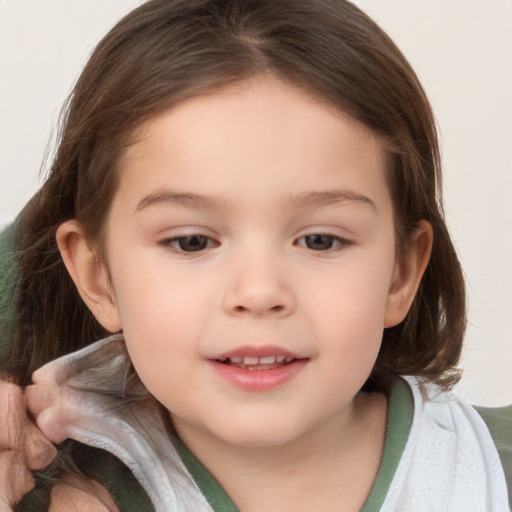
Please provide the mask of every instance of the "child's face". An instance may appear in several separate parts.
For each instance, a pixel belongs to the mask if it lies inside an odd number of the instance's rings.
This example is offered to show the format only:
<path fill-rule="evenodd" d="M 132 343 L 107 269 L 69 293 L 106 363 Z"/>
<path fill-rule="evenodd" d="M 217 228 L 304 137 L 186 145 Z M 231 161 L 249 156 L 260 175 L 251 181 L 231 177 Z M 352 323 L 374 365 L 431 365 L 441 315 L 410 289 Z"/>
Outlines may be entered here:
<path fill-rule="evenodd" d="M 121 160 L 119 186 L 106 224 L 106 251 L 111 278 L 113 306 L 105 309 L 109 324 L 122 327 L 133 363 L 150 392 L 168 408 L 179 432 L 246 446 L 279 445 L 329 424 L 343 425 L 350 417 L 353 399 L 373 369 L 385 327 L 397 323 L 405 313 L 400 308 L 400 272 L 396 262 L 392 203 L 385 181 L 385 152 L 379 139 L 352 119 L 315 100 L 302 91 L 271 78 L 259 78 L 236 87 L 188 101 L 148 122 Z"/>

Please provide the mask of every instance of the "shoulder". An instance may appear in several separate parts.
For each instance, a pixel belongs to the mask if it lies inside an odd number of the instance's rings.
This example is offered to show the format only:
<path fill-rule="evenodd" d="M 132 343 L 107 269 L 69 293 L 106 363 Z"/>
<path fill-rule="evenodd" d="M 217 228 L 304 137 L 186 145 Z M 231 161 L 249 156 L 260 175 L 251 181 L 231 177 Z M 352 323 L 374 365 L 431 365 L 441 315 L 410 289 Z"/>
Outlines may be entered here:
<path fill-rule="evenodd" d="M 497 446 L 501 446 L 507 448 L 512 452 L 512 404 L 504 407 L 474 407 L 486 424 Z"/>
<path fill-rule="evenodd" d="M 452 392 L 443 390 L 435 385 L 412 378 L 407 378 L 414 398 L 415 410 L 415 416 L 421 426 L 422 440 L 426 433 L 437 438 L 445 437 L 445 451 L 451 437 L 455 444 L 453 448 L 457 453 L 457 462 L 466 460 L 474 468 L 479 464 L 485 470 L 483 476 L 487 478 L 492 475 L 490 479 L 494 486 L 501 479 L 500 487 L 508 488 L 509 498 L 512 498 L 512 406 L 497 408 L 474 407 Z M 433 449 L 431 444 L 427 449 Z"/>
<path fill-rule="evenodd" d="M 512 509 L 512 404 L 508 406 L 492 408 L 484 407 L 475 407 L 475 408 L 486 424 L 492 437 L 498 451 L 505 475 L 509 494 L 510 503 Z"/>
<path fill-rule="evenodd" d="M 108 491 L 104 486 L 93 480 L 84 482 L 73 477 L 64 477 L 63 481 L 55 486 L 51 493 L 49 512 L 68 512 L 72 510 L 76 512 L 119 512 L 119 509 Z"/>

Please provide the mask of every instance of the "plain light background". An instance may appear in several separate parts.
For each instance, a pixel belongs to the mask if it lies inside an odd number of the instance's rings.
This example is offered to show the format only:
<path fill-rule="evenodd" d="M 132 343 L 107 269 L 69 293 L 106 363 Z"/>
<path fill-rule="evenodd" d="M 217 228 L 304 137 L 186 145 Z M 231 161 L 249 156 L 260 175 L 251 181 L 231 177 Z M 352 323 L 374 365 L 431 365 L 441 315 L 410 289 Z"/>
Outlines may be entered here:
<path fill-rule="evenodd" d="M 446 214 L 467 278 L 469 301 L 469 324 L 462 364 L 465 374 L 456 391 L 476 405 L 503 405 L 512 402 L 512 61 L 512 0 L 357 0 L 357 4 L 373 17 L 393 38 L 417 71 L 431 100 L 438 119 L 444 161 Z M 12 220 L 39 185 L 39 171 L 50 135 L 56 123 L 60 107 L 95 44 L 113 23 L 141 0 L 0 0 L 0 226 Z"/>

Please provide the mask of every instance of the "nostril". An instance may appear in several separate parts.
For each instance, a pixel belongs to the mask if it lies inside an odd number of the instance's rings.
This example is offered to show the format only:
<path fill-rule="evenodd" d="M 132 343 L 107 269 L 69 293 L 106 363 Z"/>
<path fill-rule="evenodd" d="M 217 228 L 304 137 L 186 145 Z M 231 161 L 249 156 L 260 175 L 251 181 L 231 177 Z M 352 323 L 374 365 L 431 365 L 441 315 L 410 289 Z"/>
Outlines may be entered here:
<path fill-rule="evenodd" d="M 264 307 L 259 308 L 255 307 L 247 307 L 242 305 L 238 305 L 234 307 L 234 311 L 237 313 L 243 313 L 251 311 L 263 313 L 265 311 L 275 313 L 281 313 L 287 309 L 284 305 L 278 305 L 272 306 L 267 309 L 263 308 Z"/>
<path fill-rule="evenodd" d="M 233 288 L 227 292 L 223 299 L 222 306 L 228 313 L 240 316 L 248 314 L 253 314 L 259 316 L 269 314 L 272 316 L 282 316 L 294 310 L 294 301 L 291 293 L 263 287 L 258 288 L 254 286 L 251 288 L 237 289 Z"/>

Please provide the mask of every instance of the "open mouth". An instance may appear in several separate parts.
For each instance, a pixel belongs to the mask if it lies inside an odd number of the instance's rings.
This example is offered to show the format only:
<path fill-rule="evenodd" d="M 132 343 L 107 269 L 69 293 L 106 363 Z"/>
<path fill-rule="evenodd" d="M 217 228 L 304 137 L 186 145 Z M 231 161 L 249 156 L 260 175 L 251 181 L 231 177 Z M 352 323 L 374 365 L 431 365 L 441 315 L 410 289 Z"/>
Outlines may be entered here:
<path fill-rule="evenodd" d="M 276 350 L 268 347 L 266 349 L 249 347 L 236 352 L 220 354 L 210 360 L 215 371 L 219 376 L 230 384 L 245 391 L 265 391 L 281 387 L 297 376 L 305 369 L 310 358 L 300 356 L 280 349 Z"/>
<path fill-rule="evenodd" d="M 299 359 L 293 357 L 281 355 L 270 355 L 261 357 L 251 356 L 233 356 L 217 360 L 218 361 L 223 364 L 247 370 L 269 370 L 279 368 L 291 364 Z"/>

